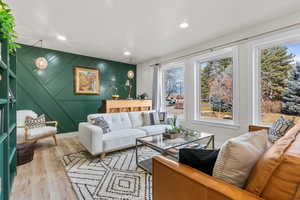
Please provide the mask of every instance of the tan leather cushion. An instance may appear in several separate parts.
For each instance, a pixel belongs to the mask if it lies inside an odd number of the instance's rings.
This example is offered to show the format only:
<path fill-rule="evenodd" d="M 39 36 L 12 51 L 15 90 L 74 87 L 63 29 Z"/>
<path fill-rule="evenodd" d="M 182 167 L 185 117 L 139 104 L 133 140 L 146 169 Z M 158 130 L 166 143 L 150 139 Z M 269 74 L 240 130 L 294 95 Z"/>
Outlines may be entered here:
<path fill-rule="evenodd" d="M 300 199 L 300 134 L 298 134 L 300 130 L 300 122 L 291 129 L 268 150 L 257 163 L 252 171 L 247 183 L 246 190 L 251 192 L 266 199 L 294 200 Z"/>

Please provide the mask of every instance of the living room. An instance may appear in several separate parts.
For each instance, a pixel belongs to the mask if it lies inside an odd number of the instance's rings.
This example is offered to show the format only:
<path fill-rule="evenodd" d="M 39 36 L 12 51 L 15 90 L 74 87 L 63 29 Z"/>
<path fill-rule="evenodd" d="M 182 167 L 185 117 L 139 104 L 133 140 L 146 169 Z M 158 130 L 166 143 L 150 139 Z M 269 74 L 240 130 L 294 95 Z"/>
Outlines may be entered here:
<path fill-rule="evenodd" d="M 153 200 L 249 200 L 255 199 L 278 200 L 293 200 L 300 199 L 300 92 L 300 2 L 296 0 L 277 1 L 265 0 L 239 1 L 185 1 L 181 0 L 151 1 L 123 1 L 113 0 L 80 2 L 27 0 L 23 1 L 0 0 L 0 41 L 1 45 L 0 72 L 0 200 L 80 199 Z"/>

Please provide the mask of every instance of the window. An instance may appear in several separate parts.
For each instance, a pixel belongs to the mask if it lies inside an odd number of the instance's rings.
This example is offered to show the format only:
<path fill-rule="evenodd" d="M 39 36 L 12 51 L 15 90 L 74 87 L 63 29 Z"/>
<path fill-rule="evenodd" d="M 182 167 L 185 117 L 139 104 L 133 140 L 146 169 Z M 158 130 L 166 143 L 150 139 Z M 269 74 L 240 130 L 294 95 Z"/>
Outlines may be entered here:
<path fill-rule="evenodd" d="M 182 64 L 174 64 L 163 67 L 163 92 L 165 103 L 165 110 L 171 115 L 176 115 L 178 118 L 183 119 L 184 117 L 184 65 Z"/>
<path fill-rule="evenodd" d="M 234 48 L 230 48 L 222 50 L 203 56 L 195 60 L 196 72 L 196 88 L 198 101 L 196 103 L 196 107 L 197 112 L 195 116 L 196 120 L 216 121 L 220 121 L 223 123 L 237 123 L 236 113 L 237 111 L 237 105 L 236 101 L 237 95 L 235 88 L 235 81 L 236 77 L 235 74 L 237 70 L 236 67 L 236 57 L 234 54 L 235 51 Z"/>
<path fill-rule="evenodd" d="M 272 123 L 281 116 L 298 121 L 300 120 L 300 41 L 295 43 L 293 39 L 293 42 L 283 41 L 274 42 L 262 45 L 255 48 L 255 59 L 254 88 L 254 123 L 259 124 L 270 124 Z"/>

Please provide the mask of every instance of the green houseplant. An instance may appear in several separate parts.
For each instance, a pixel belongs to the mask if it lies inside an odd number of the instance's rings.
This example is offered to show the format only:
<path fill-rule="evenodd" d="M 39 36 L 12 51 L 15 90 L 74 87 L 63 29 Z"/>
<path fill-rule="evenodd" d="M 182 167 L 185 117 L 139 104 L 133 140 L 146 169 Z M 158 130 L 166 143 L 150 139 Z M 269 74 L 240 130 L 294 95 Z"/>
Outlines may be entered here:
<path fill-rule="evenodd" d="M 164 135 L 166 138 L 173 139 L 179 136 L 182 132 L 183 131 L 181 127 L 177 127 L 177 117 L 175 114 L 171 120 L 170 118 L 171 123 L 171 127 L 170 129 L 166 128 L 165 131 Z"/>
<path fill-rule="evenodd" d="M 15 30 L 15 24 L 14 17 L 10 9 L 7 4 L 0 0 L 0 20 L 1 26 L 0 30 L 2 33 L 3 34 L 3 38 L 5 38 L 8 40 L 8 44 L 9 52 L 11 53 L 15 53 L 16 49 L 21 47 L 16 42 L 16 40 L 17 36 Z"/>

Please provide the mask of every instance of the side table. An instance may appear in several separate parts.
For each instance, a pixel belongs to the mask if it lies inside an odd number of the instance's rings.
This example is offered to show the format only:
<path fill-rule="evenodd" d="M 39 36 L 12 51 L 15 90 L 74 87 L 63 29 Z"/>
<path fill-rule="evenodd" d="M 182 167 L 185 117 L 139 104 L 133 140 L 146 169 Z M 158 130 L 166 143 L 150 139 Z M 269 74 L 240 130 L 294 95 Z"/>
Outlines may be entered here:
<path fill-rule="evenodd" d="M 26 142 L 24 143 L 18 143 L 17 146 L 17 166 L 25 164 L 32 161 L 33 159 L 34 153 L 34 149 L 35 143 Z"/>

